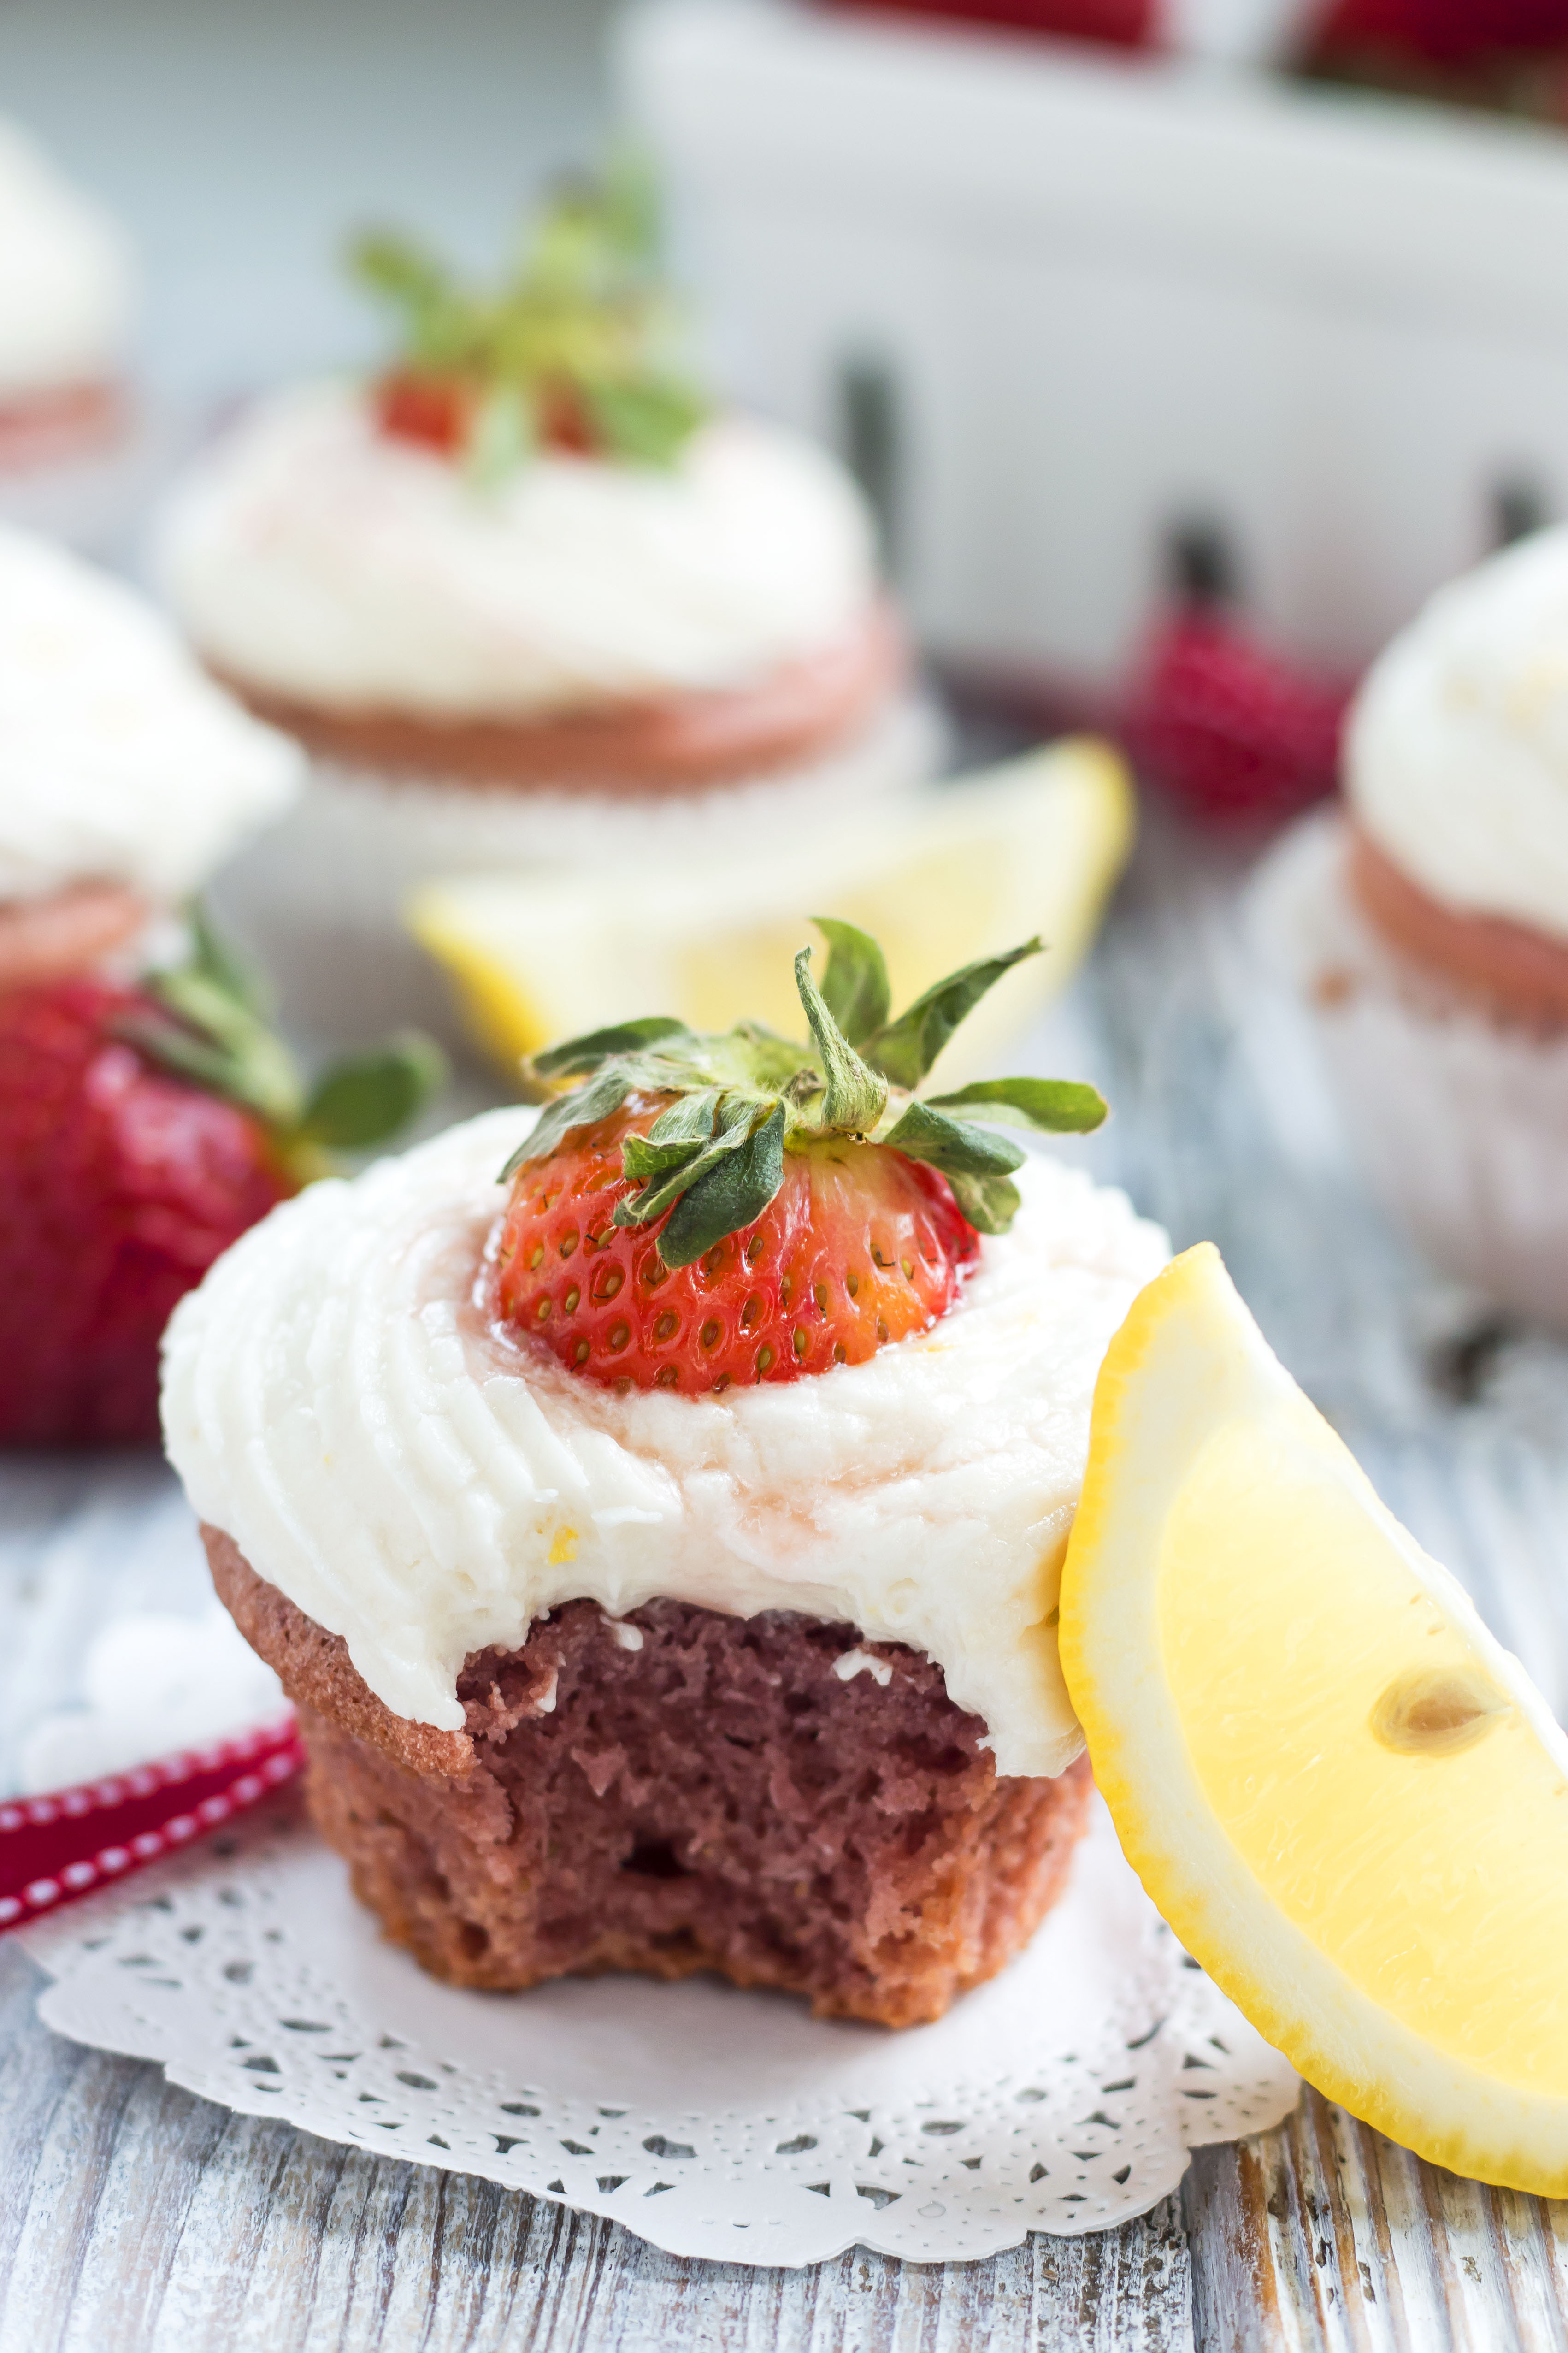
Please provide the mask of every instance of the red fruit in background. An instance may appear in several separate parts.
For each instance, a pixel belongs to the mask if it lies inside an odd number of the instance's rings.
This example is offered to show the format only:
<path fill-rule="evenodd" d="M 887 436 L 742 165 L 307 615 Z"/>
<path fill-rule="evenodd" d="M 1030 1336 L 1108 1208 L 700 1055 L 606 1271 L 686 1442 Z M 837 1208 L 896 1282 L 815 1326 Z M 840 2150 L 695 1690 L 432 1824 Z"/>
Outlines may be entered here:
<path fill-rule="evenodd" d="M 309 1086 L 262 1015 L 259 982 L 192 908 L 186 961 L 149 972 L 137 988 L 61 965 L 61 957 L 100 952 L 119 893 L 88 887 L 0 909 L 0 1444 L 96 1443 L 157 1439 L 158 1343 L 173 1306 L 224 1250 L 300 1182 L 328 1170 L 333 1151 L 363 1149 L 404 1124 L 442 1074 L 443 1060 L 428 1041 L 408 1032 L 330 1068 Z M 130 902 L 132 930 L 146 916 Z"/>
<path fill-rule="evenodd" d="M 1163 11 L 1154 0 L 831 0 L 840 11 L 931 16 L 1124 47 L 1147 47 L 1158 45 L 1163 28 Z"/>
<path fill-rule="evenodd" d="M 1322 681 L 1257 646 L 1225 615 L 1197 611 L 1178 616 L 1160 633 L 1144 659 L 1127 711 L 1123 728 L 1133 756 L 1151 777 L 1198 815 L 1222 818 L 1289 815 L 1335 789 L 1340 736 L 1351 689 Z"/>
<path fill-rule="evenodd" d="M 1284 817 L 1331 793 L 1337 785 L 1341 731 L 1353 686 L 1307 669 L 1258 644 L 1232 607 L 1229 552 L 1217 533 L 1194 525 L 1173 535 L 1173 610 L 1156 627 L 1137 662 L 1122 709 L 1120 730 L 1142 773 L 1195 814 L 1221 820 Z"/>
<path fill-rule="evenodd" d="M 157 1069 L 115 1034 L 119 1023 L 156 1010 L 140 993 L 88 977 L 0 995 L 0 1440 L 9 1443 L 105 1442 L 156 1439 L 158 1339 L 174 1306 L 219 1253 L 295 1186 L 275 1161 L 266 1129 L 251 1113 Z"/>
<path fill-rule="evenodd" d="M 1321 53 L 1352 50 L 1404 51 L 1428 61 L 1451 66 L 1508 51 L 1548 51 L 1568 43 L 1568 0 L 1333 0 L 1315 29 L 1314 47 Z"/>
<path fill-rule="evenodd" d="M 797 1377 L 870 1357 L 879 1347 L 930 1327 L 957 1299 L 963 1270 L 978 1256 L 978 1235 L 960 1211 L 945 1176 L 889 1149 L 836 1140 L 785 1153 L 783 1183 L 760 1219 L 720 1240 L 694 1263 L 668 1269 L 658 1252 L 659 1225 L 616 1227 L 614 1208 L 637 1187 L 623 1174 L 622 1145 L 627 1134 L 646 1134 L 662 1104 L 643 1100 L 592 1129 L 574 1132 L 554 1155 L 518 1169 L 498 1245 L 497 1306 L 512 1331 L 535 1336 L 577 1373 L 605 1385 L 675 1388 L 687 1395 Z"/>

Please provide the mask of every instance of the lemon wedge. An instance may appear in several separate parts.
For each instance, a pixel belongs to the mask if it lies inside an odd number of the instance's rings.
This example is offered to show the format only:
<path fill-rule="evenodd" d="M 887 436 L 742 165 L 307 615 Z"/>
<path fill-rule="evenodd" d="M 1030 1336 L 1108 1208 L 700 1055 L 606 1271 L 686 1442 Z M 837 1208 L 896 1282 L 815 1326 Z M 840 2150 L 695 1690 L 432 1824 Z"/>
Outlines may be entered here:
<path fill-rule="evenodd" d="M 795 1035 L 801 1024 L 792 964 L 816 913 L 850 919 L 880 940 L 899 1008 L 960 965 L 1041 933 L 1049 952 L 1013 970 L 987 996 L 936 1067 L 953 1084 L 991 1069 L 997 1050 L 1066 985 L 1089 944 L 1133 839 L 1133 796 L 1123 763 L 1107 744 L 1072 738 L 984 774 L 893 806 L 751 854 L 455 878 L 422 887 L 407 908 L 414 935 L 447 970 L 474 1037 L 510 1068 L 521 1055 L 645 1010 L 674 1015 L 708 1032 L 751 1016 Z"/>
<path fill-rule="evenodd" d="M 1453 1576 L 1427 1556 L 1382 1504 L 1346 1448 L 1273 1356 L 1209 1244 L 1182 1255 L 1140 1294 L 1105 1358 L 1095 1395 L 1088 1474 L 1062 1576 L 1060 1660 L 1122 1848 L 1175 1934 L 1259 2031 L 1326 2094 L 1427 2158 L 1498 2184 L 1553 2197 L 1568 2191 L 1568 1744 L 1522 1667 L 1491 1638 Z"/>

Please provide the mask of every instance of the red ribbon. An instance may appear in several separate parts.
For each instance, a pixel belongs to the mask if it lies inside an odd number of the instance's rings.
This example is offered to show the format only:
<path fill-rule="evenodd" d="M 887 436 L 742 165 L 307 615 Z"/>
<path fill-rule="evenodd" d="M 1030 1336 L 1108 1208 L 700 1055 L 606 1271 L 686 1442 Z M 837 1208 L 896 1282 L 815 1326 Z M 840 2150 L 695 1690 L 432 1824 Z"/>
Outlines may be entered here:
<path fill-rule="evenodd" d="M 276 1793 L 302 1769 L 306 1758 L 292 1713 L 279 1722 L 77 1787 L 0 1802 L 0 1934 L 37 1918 L 175 1852 Z"/>

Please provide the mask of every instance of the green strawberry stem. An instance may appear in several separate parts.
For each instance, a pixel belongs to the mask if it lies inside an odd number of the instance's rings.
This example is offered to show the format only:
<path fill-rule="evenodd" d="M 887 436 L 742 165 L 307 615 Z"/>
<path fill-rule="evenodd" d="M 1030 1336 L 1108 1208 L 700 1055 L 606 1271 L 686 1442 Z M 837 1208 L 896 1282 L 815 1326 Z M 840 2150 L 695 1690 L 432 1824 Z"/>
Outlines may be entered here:
<path fill-rule="evenodd" d="M 1005 1232 L 1020 1203 L 1010 1176 L 1026 1155 L 996 1125 L 1019 1125 L 1050 1133 L 1087 1133 L 1103 1123 L 1108 1105 L 1091 1085 L 1023 1076 L 978 1082 L 924 1099 L 914 1093 L 966 1015 L 1007 970 L 1043 949 L 1037 936 L 1003 955 L 973 962 L 928 990 L 894 1021 L 884 956 L 869 935 L 842 920 L 816 918 L 830 950 L 820 987 L 813 977 L 809 947 L 797 955 L 795 977 L 813 1043 L 805 1047 L 749 1021 L 720 1035 L 702 1035 L 669 1017 L 650 1017 L 599 1030 L 548 1050 L 525 1065 L 525 1078 L 542 1087 L 573 1077 L 584 1082 L 552 1097 L 500 1176 L 552 1155 L 570 1134 L 611 1118 L 632 1095 L 672 1097 L 645 1134 L 627 1135 L 622 1145 L 623 1173 L 640 1188 L 617 1201 L 614 1222 L 626 1228 L 668 1216 L 658 1240 L 659 1255 L 671 1269 L 688 1264 L 761 1216 L 783 1184 L 784 1155 L 835 1137 L 854 1145 L 888 1146 L 942 1172 L 967 1219 L 983 1233 Z"/>
<path fill-rule="evenodd" d="M 465 454 L 475 476 L 490 481 L 503 478 L 567 427 L 579 445 L 633 464 L 667 468 L 710 411 L 710 403 L 683 370 L 679 314 L 660 273 L 658 210 L 647 172 L 623 155 L 595 177 L 577 177 L 559 187 L 531 226 L 513 265 L 493 290 L 465 284 L 442 260 L 411 238 L 384 229 L 364 232 L 351 248 L 350 266 L 360 281 L 395 314 L 401 335 L 395 373 L 460 390 L 466 396 Z"/>
<path fill-rule="evenodd" d="M 308 1086 L 289 1050 L 268 1025 L 265 987 L 258 974 L 216 934 L 199 906 L 190 915 L 191 953 L 185 964 L 153 972 L 143 982 L 150 1009 L 122 1017 L 118 1033 L 159 1066 L 211 1093 L 225 1097 L 252 1113 L 267 1131 L 277 1160 L 300 1184 L 332 1170 L 338 1154 L 361 1151 L 386 1140 L 407 1123 L 444 1080 L 447 1064 L 439 1048 L 419 1031 L 401 1030 L 378 1046 L 336 1062 Z"/>

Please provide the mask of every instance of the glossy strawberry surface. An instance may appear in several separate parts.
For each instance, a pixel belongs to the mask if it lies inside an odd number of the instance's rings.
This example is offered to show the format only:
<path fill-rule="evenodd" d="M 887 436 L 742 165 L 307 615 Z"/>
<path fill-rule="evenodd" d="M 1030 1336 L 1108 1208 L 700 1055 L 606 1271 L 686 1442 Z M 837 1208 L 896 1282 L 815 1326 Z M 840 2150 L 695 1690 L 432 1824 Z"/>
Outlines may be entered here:
<path fill-rule="evenodd" d="M 45 988 L 19 988 L 0 995 L 0 1442 L 37 1444 L 155 1440 L 159 1344 L 169 1313 L 216 1257 L 294 1186 L 274 1162 L 264 1129 L 247 1112 L 157 1069 L 115 1034 L 117 1022 L 150 1009 L 140 993 L 83 977 Z"/>
<path fill-rule="evenodd" d="M 615 1205 L 637 1188 L 622 1173 L 622 1144 L 628 1134 L 646 1134 L 660 1105 L 645 1102 L 567 1139 L 557 1154 L 520 1167 L 494 1248 L 496 1314 L 511 1332 L 546 1345 L 573 1371 L 604 1384 L 707 1394 L 737 1384 L 790 1380 L 871 1357 L 879 1347 L 929 1328 L 953 1303 L 980 1244 L 942 1176 L 896 1151 L 833 1140 L 785 1153 L 784 1181 L 763 1214 L 682 1268 L 668 1269 L 658 1253 L 658 1226 L 616 1226 Z"/>
<path fill-rule="evenodd" d="M 471 428 L 476 399 L 472 388 L 459 380 L 408 372 L 391 375 L 373 387 L 373 403 L 377 422 L 386 436 L 420 445 L 448 458 L 459 454 Z"/>

